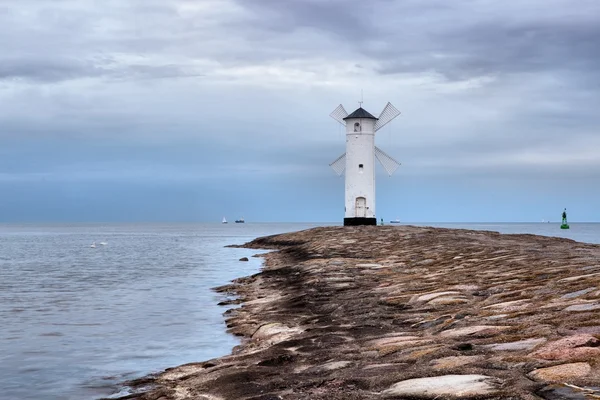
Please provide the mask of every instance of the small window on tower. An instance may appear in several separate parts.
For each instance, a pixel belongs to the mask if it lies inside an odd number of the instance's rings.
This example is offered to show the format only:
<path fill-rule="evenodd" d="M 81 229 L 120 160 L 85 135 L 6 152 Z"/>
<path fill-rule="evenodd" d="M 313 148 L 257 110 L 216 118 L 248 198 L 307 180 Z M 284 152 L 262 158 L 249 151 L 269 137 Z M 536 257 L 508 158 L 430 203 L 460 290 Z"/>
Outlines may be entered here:
<path fill-rule="evenodd" d="M 359 173 L 362 173 L 363 171 L 363 164 L 359 164 Z"/>
<path fill-rule="evenodd" d="M 354 132 L 360 132 L 361 130 L 360 123 L 356 122 L 354 125 Z"/>

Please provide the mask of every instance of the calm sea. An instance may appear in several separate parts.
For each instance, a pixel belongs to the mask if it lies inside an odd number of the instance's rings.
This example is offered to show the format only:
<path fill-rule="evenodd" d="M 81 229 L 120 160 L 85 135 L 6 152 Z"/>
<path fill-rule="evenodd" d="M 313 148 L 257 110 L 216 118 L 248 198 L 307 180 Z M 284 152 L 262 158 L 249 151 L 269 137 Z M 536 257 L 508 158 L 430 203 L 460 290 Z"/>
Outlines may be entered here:
<path fill-rule="evenodd" d="M 226 333 L 222 313 L 227 309 L 216 304 L 224 298 L 209 289 L 236 278 L 256 273 L 260 267 L 260 259 L 252 258 L 246 263 L 238 261 L 240 257 L 255 255 L 256 250 L 224 248 L 229 244 L 241 244 L 259 236 L 310 228 L 322 224 L 245 224 L 116 225 L 0 225 L 0 399 L 93 399 L 118 393 L 120 382 L 184 363 L 204 360 L 228 354 L 239 341 Z M 419 224 L 446 227 L 493 230 L 505 233 L 530 233 L 566 237 L 585 242 L 600 243 L 600 224 L 571 224 L 571 231 L 561 231 L 556 224 Z"/>

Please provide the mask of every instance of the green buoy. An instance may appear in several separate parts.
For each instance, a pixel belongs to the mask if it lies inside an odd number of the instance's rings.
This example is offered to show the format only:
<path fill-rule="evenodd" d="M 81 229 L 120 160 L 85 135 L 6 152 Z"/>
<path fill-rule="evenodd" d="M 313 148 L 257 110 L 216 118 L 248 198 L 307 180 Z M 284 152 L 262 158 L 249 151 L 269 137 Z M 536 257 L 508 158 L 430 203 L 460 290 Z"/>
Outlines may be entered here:
<path fill-rule="evenodd" d="M 562 222 L 560 228 L 561 229 L 570 229 L 570 227 L 567 222 L 567 217 L 566 208 L 565 208 L 562 214 Z"/>

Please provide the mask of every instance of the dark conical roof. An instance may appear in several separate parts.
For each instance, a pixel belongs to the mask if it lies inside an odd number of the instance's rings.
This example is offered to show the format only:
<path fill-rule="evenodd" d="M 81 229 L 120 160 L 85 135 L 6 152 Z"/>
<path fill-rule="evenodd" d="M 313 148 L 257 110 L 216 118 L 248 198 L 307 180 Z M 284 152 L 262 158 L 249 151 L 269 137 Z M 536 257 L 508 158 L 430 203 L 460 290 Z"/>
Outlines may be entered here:
<path fill-rule="evenodd" d="M 343 118 L 344 120 L 354 118 L 373 119 L 377 120 L 378 119 L 368 112 L 361 107 L 359 107 L 359 108 L 347 116 L 348 117 Z"/>

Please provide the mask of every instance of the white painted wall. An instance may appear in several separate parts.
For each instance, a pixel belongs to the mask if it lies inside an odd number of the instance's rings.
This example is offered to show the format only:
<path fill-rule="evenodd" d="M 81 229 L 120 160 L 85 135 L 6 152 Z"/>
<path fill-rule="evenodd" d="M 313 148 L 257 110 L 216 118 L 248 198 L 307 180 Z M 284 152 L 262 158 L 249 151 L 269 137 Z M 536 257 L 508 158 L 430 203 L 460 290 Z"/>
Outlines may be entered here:
<path fill-rule="evenodd" d="M 357 197 L 364 197 L 366 200 L 366 212 L 364 216 L 368 218 L 373 218 L 376 216 L 375 211 L 375 168 L 374 145 L 374 125 L 377 120 L 371 119 L 346 119 L 346 158 L 345 181 L 345 218 L 353 218 L 357 216 L 355 206 Z M 355 123 L 361 124 L 358 132 L 355 132 Z M 362 171 L 358 166 L 362 164 Z"/>

